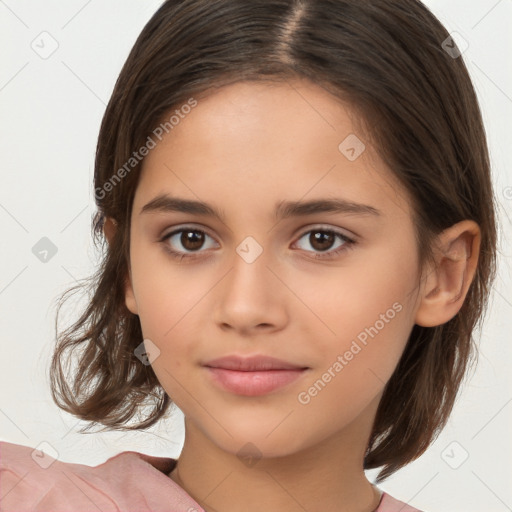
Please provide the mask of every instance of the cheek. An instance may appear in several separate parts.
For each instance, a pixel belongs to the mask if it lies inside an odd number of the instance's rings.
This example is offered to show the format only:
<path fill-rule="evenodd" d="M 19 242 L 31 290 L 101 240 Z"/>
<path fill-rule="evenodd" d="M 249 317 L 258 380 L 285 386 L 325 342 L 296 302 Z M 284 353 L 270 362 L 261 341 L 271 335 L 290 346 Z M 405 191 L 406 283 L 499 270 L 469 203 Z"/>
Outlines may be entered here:
<path fill-rule="evenodd" d="M 148 339 L 158 347 L 158 356 L 150 363 L 158 379 L 166 391 L 179 406 L 191 399 L 182 389 L 191 387 L 191 382 L 196 376 L 190 376 L 191 366 L 198 363 L 197 345 L 204 337 L 204 320 L 213 306 L 209 293 L 219 278 L 206 268 L 201 274 L 191 266 L 187 268 L 185 263 L 180 269 L 175 263 L 171 263 L 164 251 L 146 250 L 145 252 L 133 250 L 132 274 L 140 321 L 144 339 Z"/>
<path fill-rule="evenodd" d="M 373 403 L 377 404 L 386 384 L 396 368 L 408 339 L 411 327 L 407 310 L 397 301 L 391 304 L 374 296 L 371 301 L 367 300 L 360 304 L 364 305 L 357 315 L 343 319 L 343 314 L 333 318 L 333 324 L 337 335 L 327 335 L 318 340 L 317 351 L 322 354 L 322 358 L 315 367 L 310 379 L 304 383 L 295 399 L 298 409 L 305 419 L 309 417 L 317 417 L 317 431 L 314 435 L 329 435 L 336 426 L 349 424 Z"/>
<path fill-rule="evenodd" d="M 208 287 L 204 279 L 198 279 L 196 275 L 191 279 L 190 271 L 185 270 L 186 266 L 179 268 L 176 263 L 171 263 L 170 258 L 161 247 L 155 247 L 143 242 L 133 244 L 131 256 L 131 265 L 134 294 L 137 302 L 138 312 L 144 336 L 163 341 L 172 338 L 174 332 L 181 323 L 188 321 L 196 303 L 200 301 L 207 291 Z"/>
<path fill-rule="evenodd" d="M 343 269 L 323 287 L 323 295 L 316 294 L 316 303 L 311 308 L 320 312 L 320 318 L 329 329 L 323 329 L 324 335 L 320 338 L 319 353 L 324 353 L 323 364 L 332 365 L 340 354 L 347 363 L 343 372 L 347 377 L 347 382 L 350 387 L 358 387 L 364 378 L 387 381 L 399 361 L 414 323 L 413 318 L 413 308 L 415 297 L 416 263 L 413 258 L 384 249 L 380 251 L 376 251 L 365 260 L 361 259 L 348 270 Z"/>

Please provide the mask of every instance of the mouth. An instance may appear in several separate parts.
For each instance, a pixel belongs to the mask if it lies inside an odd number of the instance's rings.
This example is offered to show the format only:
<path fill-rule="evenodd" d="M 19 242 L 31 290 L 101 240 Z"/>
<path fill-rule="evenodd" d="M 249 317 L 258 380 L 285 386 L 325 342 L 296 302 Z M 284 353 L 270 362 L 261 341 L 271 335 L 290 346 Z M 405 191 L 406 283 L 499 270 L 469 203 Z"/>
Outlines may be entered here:
<path fill-rule="evenodd" d="M 284 387 L 302 376 L 309 368 L 266 356 L 241 357 L 237 356 L 229 356 L 213 360 L 203 365 L 208 372 L 213 383 L 222 389 L 239 395 L 250 396 L 256 396 L 266 394 Z"/>

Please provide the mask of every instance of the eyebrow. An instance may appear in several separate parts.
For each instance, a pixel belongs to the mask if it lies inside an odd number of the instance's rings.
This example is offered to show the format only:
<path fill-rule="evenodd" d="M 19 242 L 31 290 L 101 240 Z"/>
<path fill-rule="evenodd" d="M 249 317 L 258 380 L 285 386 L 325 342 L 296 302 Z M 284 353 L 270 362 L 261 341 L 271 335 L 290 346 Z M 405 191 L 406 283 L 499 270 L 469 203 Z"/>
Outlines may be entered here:
<path fill-rule="evenodd" d="M 281 201 L 276 204 L 274 211 L 274 219 L 280 220 L 292 217 L 296 217 L 312 215 L 318 213 L 339 213 L 353 215 L 363 215 L 381 216 L 381 211 L 369 205 L 354 202 L 339 198 L 328 198 L 306 201 Z M 166 194 L 160 194 L 150 201 L 141 209 L 140 214 L 149 213 L 181 212 L 195 215 L 210 216 L 224 222 L 226 216 L 224 210 L 219 210 L 207 203 L 199 201 L 173 197 Z"/>

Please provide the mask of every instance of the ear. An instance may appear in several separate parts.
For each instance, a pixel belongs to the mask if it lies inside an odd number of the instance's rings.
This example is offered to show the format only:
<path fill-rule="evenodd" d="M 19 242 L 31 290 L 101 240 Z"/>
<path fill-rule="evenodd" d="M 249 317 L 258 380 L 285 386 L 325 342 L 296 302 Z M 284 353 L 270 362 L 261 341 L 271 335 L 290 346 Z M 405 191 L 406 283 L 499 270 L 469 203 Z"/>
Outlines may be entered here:
<path fill-rule="evenodd" d="M 117 226 L 117 222 L 113 218 L 109 217 L 105 217 L 103 225 L 103 232 L 105 237 L 110 245 L 111 245 Z"/>
<path fill-rule="evenodd" d="M 443 231 L 438 237 L 436 251 L 435 268 L 429 270 L 421 289 L 422 296 L 416 314 L 415 323 L 421 326 L 432 327 L 444 324 L 454 317 L 461 308 L 476 271 L 478 260 L 481 238 L 479 226 L 474 221 L 464 220 Z"/>
<path fill-rule="evenodd" d="M 128 275 L 125 281 L 125 302 L 126 306 L 131 313 L 138 315 L 138 307 L 136 302 L 132 284 L 131 269 L 128 270 Z"/>
<path fill-rule="evenodd" d="M 125 302 L 128 310 L 134 314 L 138 314 L 138 309 L 133 290 L 131 274 L 131 269 L 128 269 L 128 275 L 125 281 Z M 103 231 L 105 236 L 110 246 L 117 228 L 117 223 L 114 219 L 110 217 L 106 217 L 103 226 Z"/>

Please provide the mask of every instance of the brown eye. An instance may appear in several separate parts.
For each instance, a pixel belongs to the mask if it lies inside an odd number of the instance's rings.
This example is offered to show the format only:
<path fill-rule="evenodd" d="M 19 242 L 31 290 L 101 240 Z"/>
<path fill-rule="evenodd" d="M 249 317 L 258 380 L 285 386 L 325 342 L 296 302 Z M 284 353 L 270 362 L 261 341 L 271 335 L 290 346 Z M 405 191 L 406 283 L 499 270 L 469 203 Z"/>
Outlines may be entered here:
<path fill-rule="evenodd" d="M 183 230 L 179 239 L 180 242 L 185 249 L 193 251 L 199 249 L 203 245 L 205 236 L 204 238 L 205 233 L 199 231 Z"/>
<path fill-rule="evenodd" d="M 336 236 L 332 232 L 320 231 L 312 231 L 310 233 L 309 242 L 313 248 L 320 251 L 324 251 L 332 247 L 333 243 L 335 242 Z"/>
<path fill-rule="evenodd" d="M 213 239 L 208 234 L 201 230 L 193 228 L 180 228 L 166 235 L 160 240 L 164 245 L 165 249 L 172 255 L 180 259 L 190 257 L 200 256 L 203 251 L 199 250 L 204 248 L 207 238 Z"/>
<path fill-rule="evenodd" d="M 306 239 L 313 251 L 306 250 L 306 252 L 313 252 L 313 258 L 318 259 L 325 259 L 332 258 L 353 247 L 356 242 L 340 232 L 330 229 L 317 228 L 304 233 L 299 240 Z M 336 247 L 336 239 L 342 240 Z M 329 250 L 334 247 L 334 250 Z"/>

